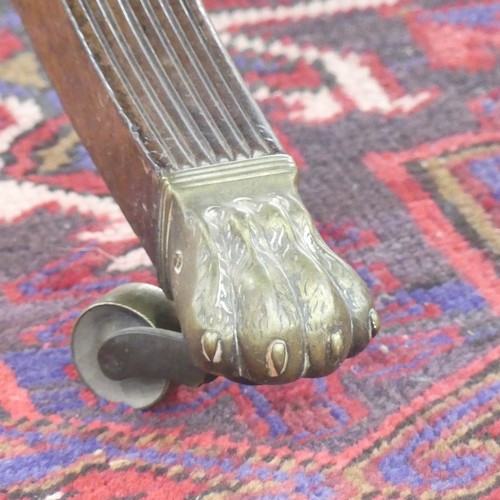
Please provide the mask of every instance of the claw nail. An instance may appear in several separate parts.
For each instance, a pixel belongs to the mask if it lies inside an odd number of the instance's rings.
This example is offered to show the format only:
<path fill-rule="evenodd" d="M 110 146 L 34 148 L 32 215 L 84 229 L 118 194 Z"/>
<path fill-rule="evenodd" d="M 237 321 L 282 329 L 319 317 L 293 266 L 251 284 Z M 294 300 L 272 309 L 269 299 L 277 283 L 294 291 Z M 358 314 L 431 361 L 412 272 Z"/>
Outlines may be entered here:
<path fill-rule="evenodd" d="M 381 326 L 381 322 L 380 317 L 376 310 L 371 308 L 369 318 L 370 318 L 371 336 L 372 338 L 376 336 L 379 331 Z"/>
<path fill-rule="evenodd" d="M 219 337 L 215 332 L 211 331 L 206 331 L 202 337 L 202 351 L 206 359 L 210 362 L 215 363 L 219 363 L 222 358 L 222 348 L 221 341 Z"/>
<path fill-rule="evenodd" d="M 280 340 L 274 340 L 268 347 L 266 357 L 266 363 L 269 376 L 276 377 L 282 374 L 286 369 L 288 361 L 288 352 L 287 347 L 284 341 Z"/>
<path fill-rule="evenodd" d="M 338 330 L 331 334 L 330 339 L 330 347 L 333 358 L 335 361 L 339 360 L 342 356 L 344 345 L 341 330 Z"/>

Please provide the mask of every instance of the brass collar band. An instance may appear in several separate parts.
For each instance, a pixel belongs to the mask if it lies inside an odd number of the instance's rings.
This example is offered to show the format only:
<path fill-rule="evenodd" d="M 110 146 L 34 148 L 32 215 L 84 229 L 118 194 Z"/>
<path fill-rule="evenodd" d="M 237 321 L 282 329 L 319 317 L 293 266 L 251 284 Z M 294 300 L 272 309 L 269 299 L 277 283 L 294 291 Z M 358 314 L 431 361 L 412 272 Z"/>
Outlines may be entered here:
<path fill-rule="evenodd" d="M 273 175 L 284 173 L 293 173 L 297 170 L 295 163 L 291 157 L 285 154 L 277 154 L 275 155 L 268 155 L 250 159 L 245 159 L 214 165 L 171 172 L 168 176 L 168 182 L 172 188 L 181 188 L 183 189 L 228 182 L 244 180 L 252 178 Z"/>

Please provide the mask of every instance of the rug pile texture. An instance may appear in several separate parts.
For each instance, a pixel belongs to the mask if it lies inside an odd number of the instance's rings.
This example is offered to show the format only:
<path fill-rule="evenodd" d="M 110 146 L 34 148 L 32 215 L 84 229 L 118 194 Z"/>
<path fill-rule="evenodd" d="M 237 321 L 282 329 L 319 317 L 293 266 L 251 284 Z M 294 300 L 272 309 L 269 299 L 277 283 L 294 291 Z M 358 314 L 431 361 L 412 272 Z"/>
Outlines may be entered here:
<path fill-rule="evenodd" d="M 72 363 L 69 345 L 72 326 L 82 309 L 118 284 L 136 281 L 156 283 L 154 271 L 71 126 L 26 37 L 22 24 L 8 0 L 0 2 L 0 499 L 281 499 L 500 498 L 499 445 L 500 359 L 500 1 L 395 0 L 208 0 L 211 17 L 248 85 L 286 149 L 300 165 L 300 190 L 327 244 L 357 269 L 373 292 L 384 329 L 362 354 L 345 362 L 335 374 L 321 380 L 302 380 L 284 387 L 249 387 L 219 379 L 199 389 L 178 388 L 154 409 L 141 412 L 98 399 L 81 382 Z"/>

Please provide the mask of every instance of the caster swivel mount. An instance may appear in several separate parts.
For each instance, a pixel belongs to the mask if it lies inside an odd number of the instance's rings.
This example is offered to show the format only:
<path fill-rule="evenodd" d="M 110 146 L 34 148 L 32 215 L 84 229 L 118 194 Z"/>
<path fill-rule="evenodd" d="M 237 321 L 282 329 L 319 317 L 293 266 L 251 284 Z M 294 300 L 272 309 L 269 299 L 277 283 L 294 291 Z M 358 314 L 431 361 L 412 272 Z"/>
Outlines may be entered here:
<path fill-rule="evenodd" d="M 113 195 L 156 267 L 161 289 L 145 285 L 128 285 L 112 291 L 84 312 L 74 328 L 73 357 L 81 376 L 98 395 L 139 408 L 148 407 L 161 398 L 171 384 L 199 385 L 219 375 L 244 384 L 283 384 L 305 377 L 320 377 L 330 374 L 348 357 L 359 353 L 379 330 L 380 323 L 367 287 L 357 273 L 325 245 L 301 200 L 296 185 L 297 169 L 253 100 L 198 0 L 53 0 L 48 16 L 46 3 L 35 0 L 14 0 L 25 26 L 75 128 Z"/>

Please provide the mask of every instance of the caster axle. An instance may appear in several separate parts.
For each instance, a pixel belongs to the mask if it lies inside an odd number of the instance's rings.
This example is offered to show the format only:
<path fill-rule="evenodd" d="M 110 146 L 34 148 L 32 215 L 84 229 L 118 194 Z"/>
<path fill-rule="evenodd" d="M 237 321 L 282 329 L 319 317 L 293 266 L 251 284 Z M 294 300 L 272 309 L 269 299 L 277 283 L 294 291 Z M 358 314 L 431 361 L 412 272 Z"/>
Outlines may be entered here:
<path fill-rule="evenodd" d="M 100 368 L 107 377 L 114 381 L 118 381 L 136 377 L 141 377 L 155 379 L 165 379 L 177 385 L 184 385 L 195 387 L 203 385 L 208 375 L 191 362 L 184 337 L 180 332 L 151 327 L 132 327 L 121 330 L 114 336 L 103 343 L 98 352 L 98 360 Z"/>

